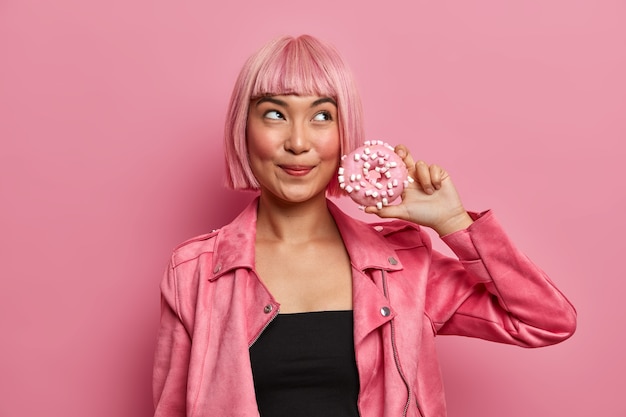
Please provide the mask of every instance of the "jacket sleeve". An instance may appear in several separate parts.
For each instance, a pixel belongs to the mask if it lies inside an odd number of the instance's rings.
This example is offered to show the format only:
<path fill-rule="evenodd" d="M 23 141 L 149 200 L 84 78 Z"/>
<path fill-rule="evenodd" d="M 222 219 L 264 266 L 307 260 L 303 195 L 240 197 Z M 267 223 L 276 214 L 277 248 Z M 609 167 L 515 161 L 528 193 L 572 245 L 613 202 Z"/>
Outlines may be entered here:
<path fill-rule="evenodd" d="M 191 346 L 191 339 L 187 329 L 184 325 L 180 312 L 180 298 L 177 286 L 175 270 L 170 264 L 161 283 L 161 317 L 153 370 L 153 397 L 155 409 L 155 417 L 186 417 L 186 398 L 188 369 Z"/>
<path fill-rule="evenodd" d="M 432 322 L 436 333 L 463 335 L 528 347 L 537 347 L 555 344 L 568 338 L 574 333 L 576 326 L 576 311 L 572 305 L 541 270 L 516 248 L 495 218 L 491 211 L 475 217 L 475 222 L 465 230 L 453 233 L 442 238 L 457 256 L 458 260 L 446 257 L 436 251 L 432 252 L 432 263 L 427 290 L 426 311 Z"/>

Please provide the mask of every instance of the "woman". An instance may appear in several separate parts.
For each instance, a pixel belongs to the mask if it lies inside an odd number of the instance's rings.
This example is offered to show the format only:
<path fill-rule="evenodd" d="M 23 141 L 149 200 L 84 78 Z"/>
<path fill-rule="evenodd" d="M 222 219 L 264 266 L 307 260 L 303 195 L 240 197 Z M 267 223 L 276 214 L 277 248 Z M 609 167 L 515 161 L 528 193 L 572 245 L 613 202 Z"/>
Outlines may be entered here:
<path fill-rule="evenodd" d="M 574 308 L 541 271 L 514 247 L 491 213 L 469 214 L 464 208 L 448 173 L 440 167 L 414 160 L 405 146 L 396 147 L 415 182 L 405 189 L 400 204 L 365 211 L 396 220 L 367 225 L 344 214 L 325 197 L 339 194 L 336 172 L 340 157 L 363 142 L 360 103 L 351 76 L 335 50 L 310 36 L 284 37 L 270 42 L 247 61 L 235 85 L 225 129 L 225 144 L 229 186 L 235 189 L 258 190 L 259 195 L 230 225 L 183 243 L 174 252 L 162 285 L 162 317 L 154 370 L 155 416 L 373 416 L 446 416 L 445 399 L 433 340 L 436 334 L 456 334 L 530 347 L 558 343 L 572 335 L 577 321 Z M 459 258 L 447 258 L 433 250 L 422 225 L 434 229 Z"/>

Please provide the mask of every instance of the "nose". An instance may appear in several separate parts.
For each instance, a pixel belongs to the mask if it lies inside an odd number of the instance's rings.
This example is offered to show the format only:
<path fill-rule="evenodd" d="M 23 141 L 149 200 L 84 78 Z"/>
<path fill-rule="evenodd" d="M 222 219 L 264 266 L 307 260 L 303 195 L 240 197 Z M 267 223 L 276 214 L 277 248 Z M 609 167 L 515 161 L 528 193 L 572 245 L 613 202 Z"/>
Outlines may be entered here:
<path fill-rule="evenodd" d="M 303 125 L 298 124 L 294 124 L 291 128 L 289 132 L 289 136 L 285 142 L 285 149 L 289 152 L 297 155 L 298 154 L 304 153 L 310 150 L 310 142 L 307 130 Z"/>

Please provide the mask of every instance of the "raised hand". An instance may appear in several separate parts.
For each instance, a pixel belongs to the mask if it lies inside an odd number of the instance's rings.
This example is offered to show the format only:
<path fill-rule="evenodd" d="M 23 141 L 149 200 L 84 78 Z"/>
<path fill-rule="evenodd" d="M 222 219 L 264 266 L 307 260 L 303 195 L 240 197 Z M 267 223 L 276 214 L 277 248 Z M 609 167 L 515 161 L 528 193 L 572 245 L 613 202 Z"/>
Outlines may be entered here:
<path fill-rule="evenodd" d="M 435 164 L 429 165 L 425 162 L 420 160 L 415 162 L 404 144 L 395 147 L 395 151 L 403 160 L 407 167 L 409 176 L 414 179 L 403 191 L 401 203 L 389 205 L 379 209 L 375 206 L 365 207 L 366 212 L 375 214 L 382 218 L 398 218 L 432 228 L 441 236 L 466 228 L 473 222 L 463 206 L 457 191 L 448 173 L 441 167 Z"/>

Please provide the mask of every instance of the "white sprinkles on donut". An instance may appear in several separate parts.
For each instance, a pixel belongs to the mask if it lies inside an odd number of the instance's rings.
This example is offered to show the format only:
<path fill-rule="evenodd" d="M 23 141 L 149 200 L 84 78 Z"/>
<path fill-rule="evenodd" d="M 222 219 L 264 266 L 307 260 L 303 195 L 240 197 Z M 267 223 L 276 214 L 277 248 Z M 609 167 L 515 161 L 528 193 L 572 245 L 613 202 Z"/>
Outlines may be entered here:
<path fill-rule="evenodd" d="M 342 156 L 340 166 L 338 170 L 338 180 L 341 189 L 363 208 L 367 206 L 375 206 L 379 209 L 388 205 L 400 196 L 403 190 L 413 179 L 408 176 L 408 172 L 403 161 L 395 152 L 393 147 L 382 141 L 365 141 L 363 146 L 356 149 L 347 155 Z"/>

